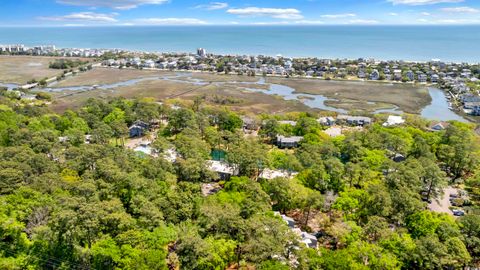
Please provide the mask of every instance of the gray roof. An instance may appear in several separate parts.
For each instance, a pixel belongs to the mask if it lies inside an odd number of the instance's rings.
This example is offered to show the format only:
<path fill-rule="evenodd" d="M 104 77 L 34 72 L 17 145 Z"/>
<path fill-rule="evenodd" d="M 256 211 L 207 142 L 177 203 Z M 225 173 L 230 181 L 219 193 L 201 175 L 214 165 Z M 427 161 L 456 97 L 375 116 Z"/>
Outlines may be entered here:
<path fill-rule="evenodd" d="M 279 135 L 278 137 L 277 135 L 277 141 L 281 143 L 297 143 L 303 140 L 303 137 L 301 136 L 297 136 L 287 137 Z"/>
<path fill-rule="evenodd" d="M 344 115 L 340 115 L 336 118 L 340 120 L 352 121 L 356 121 L 371 122 L 371 118 L 367 117 L 359 116 L 352 116 Z"/>

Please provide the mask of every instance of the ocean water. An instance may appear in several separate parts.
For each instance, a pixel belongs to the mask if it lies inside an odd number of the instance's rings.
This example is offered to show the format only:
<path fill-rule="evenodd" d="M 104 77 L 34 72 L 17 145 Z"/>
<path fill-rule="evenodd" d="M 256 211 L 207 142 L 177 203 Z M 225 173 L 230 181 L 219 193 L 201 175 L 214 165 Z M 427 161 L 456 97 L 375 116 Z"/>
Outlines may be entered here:
<path fill-rule="evenodd" d="M 223 54 L 275 55 L 279 54 L 291 57 L 346 58 L 353 59 L 362 57 L 389 60 L 427 61 L 433 59 L 439 59 L 449 62 L 460 62 L 479 63 L 480 26 L 475 26 L 163 26 L 67 27 L 0 27 L 0 44 L 21 43 L 27 45 L 52 44 L 58 47 L 79 48 L 115 48 L 145 51 L 172 52 L 193 52 L 199 47 L 206 48 L 208 52 Z"/>

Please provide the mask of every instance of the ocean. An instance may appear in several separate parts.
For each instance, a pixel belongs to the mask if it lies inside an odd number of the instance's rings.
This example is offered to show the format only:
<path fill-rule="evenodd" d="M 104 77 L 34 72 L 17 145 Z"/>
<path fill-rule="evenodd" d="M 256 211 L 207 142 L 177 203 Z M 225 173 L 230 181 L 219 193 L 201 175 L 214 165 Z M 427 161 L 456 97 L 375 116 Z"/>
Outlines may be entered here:
<path fill-rule="evenodd" d="M 384 60 L 427 61 L 434 59 L 450 62 L 459 62 L 480 63 L 480 26 L 475 26 L 125 26 L 103 27 L 0 27 L 0 44 L 13 44 L 20 43 L 28 46 L 53 44 L 61 48 L 114 48 L 143 51 L 160 52 L 195 52 L 198 47 L 206 48 L 207 52 L 220 54 L 277 55 L 292 57 L 345 58 L 351 59 L 362 58 L 372 58 Z"/>

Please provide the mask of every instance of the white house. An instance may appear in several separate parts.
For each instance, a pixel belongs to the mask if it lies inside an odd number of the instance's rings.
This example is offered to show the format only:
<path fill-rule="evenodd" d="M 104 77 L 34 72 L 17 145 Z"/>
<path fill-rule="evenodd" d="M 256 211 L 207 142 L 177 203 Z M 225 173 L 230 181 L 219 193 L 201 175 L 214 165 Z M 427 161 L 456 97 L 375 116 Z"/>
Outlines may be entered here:
<path fill-rule="evenodd" d="M 211 161 L 207 161 L 207 166 L 210 170 L 219 174 L 220 178 L 220 179 L 225 180 L 229 179 L 232 176 L 238 175 L 239 174 L 239 170 L 225 162 L 220 161 L 210 160 Z"/>

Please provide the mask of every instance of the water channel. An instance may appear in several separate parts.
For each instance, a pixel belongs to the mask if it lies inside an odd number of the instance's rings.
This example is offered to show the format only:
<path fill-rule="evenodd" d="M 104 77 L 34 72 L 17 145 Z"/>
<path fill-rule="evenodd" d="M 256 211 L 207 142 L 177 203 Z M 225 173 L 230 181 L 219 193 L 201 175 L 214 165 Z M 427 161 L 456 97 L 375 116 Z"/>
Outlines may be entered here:
<path fill-rule="evenodd" d="M 349 113 L 346 110 L 329 106 L 324 103 L 327 101 L 335 101 L 335 99 L 329 98 L 322 95 L 296 93 L 294 88 L 278 84 L 270 84 L 267 90 L 261 87 L 257 88 L 251 86 L 253 83 L 263 87 L 266 83 L 264 78 L 260 78 L 257 83 L 232 81 L 226 82 L 213 82 L 212 84 L 219 86 L 223 84 L 236 84 L 240 86 L 247 84 L 250 86 L 242 88 L 248 91 L 279 96 L 286 100 L 298 100 L 302 102 L 307 106 L 311 108 L 317 108 L 323 110 L 332 111 L 343 114 Z M 108 90 L 126 86 L 134 85 L 144 81 L 160 80 L 199 85 L 207 85 L 211 83 L 200 79 L 192 78 L 190 73 L 180 72 L 175 76 L 156 76 L 140 78 L 109 84 L 97 85 L 91 85 L 64 87 L 55 87 L 57 82 L 52 83 L 46 88 L 41 89 L 41 91 L 53 92 L 72 91 L 86 91 L 98 89 L 103 90 Z M 468 121 L 450 109 L 447 98 L 442 90 L 431 87 L 428 90 L 432 100 L 431 104 L 422 109 L 421 116 L 430 120 L 439 120 L 444 121 L 455 120 L 464 122 Z M 393 105 L 392 108 L 384 109 L 379 109 L 373 113 L 380 113 L 401 114 L 403 113 L 397 106 Z M 11 89 L 18 87 L 16 84 L 0 83 L 1 86 Z M 368 102 L 371 104 L 374 102 Z"/>

